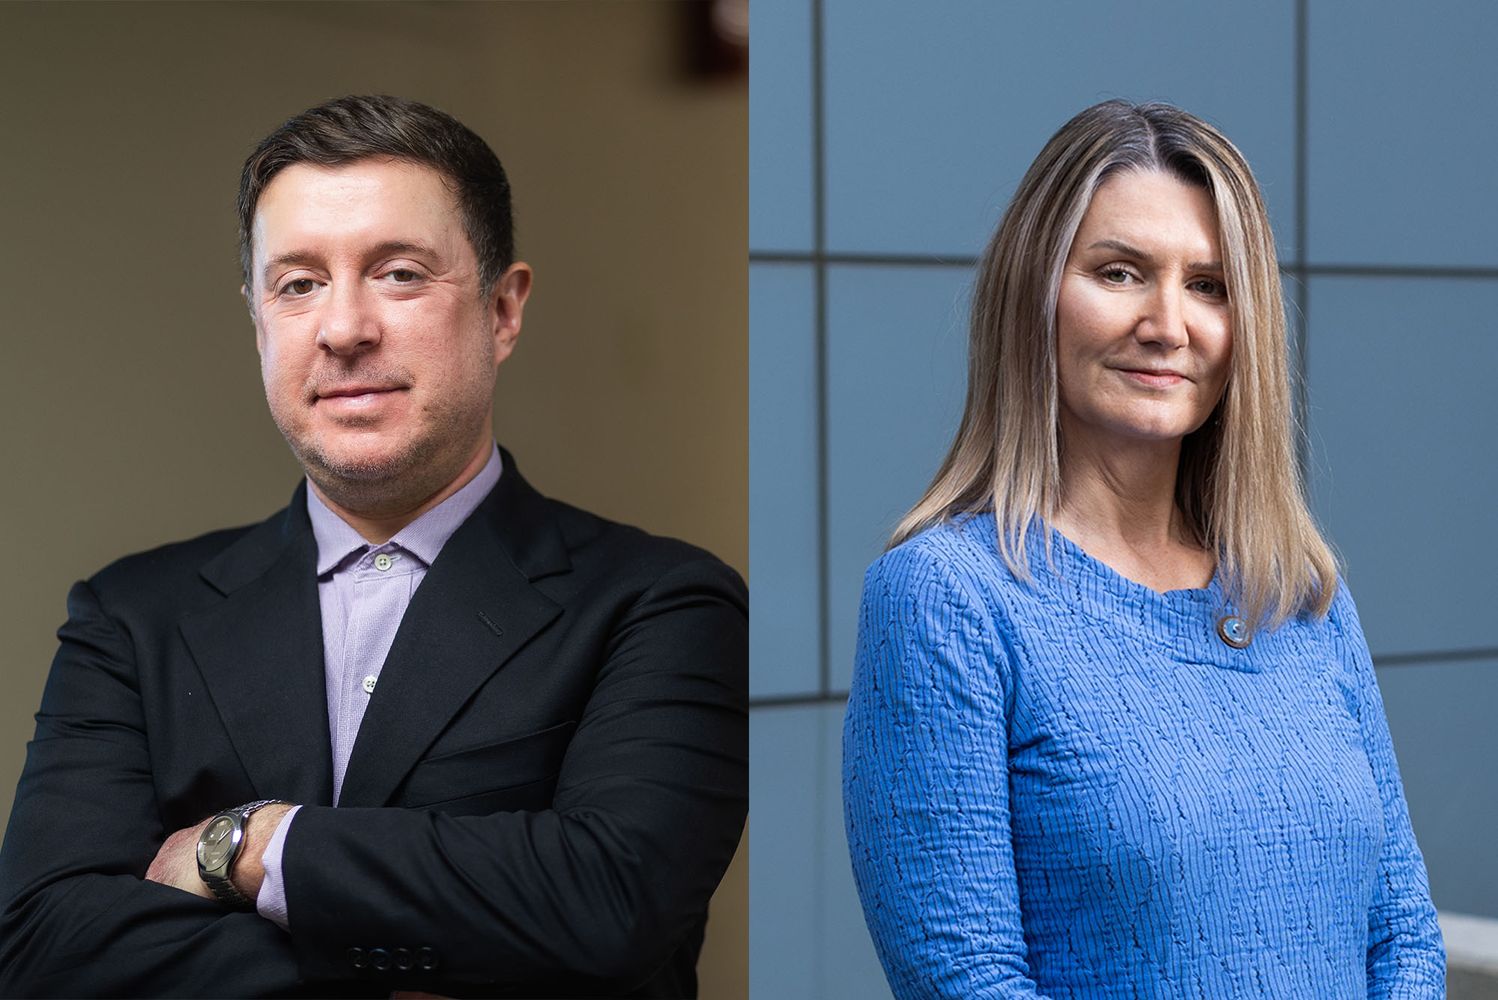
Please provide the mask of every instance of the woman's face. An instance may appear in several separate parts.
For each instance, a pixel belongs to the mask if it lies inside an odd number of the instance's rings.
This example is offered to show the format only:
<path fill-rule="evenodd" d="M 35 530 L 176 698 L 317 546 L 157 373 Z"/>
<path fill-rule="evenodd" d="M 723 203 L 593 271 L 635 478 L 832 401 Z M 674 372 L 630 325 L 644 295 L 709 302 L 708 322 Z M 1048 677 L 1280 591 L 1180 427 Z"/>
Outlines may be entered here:
<path fill-rule="evenodd" d="M 1067 448 L 1119 449 L 1179 440 L 1204 424 L 1223 394 L 1233 345 L 1213 202 L 1207 192 L 1160 171 L 1146 170 L 1114 174 L 1097 189 L 1077 233 L 1062 275 L 1057 305 L 1057 354 L 1062 432 Z"/>

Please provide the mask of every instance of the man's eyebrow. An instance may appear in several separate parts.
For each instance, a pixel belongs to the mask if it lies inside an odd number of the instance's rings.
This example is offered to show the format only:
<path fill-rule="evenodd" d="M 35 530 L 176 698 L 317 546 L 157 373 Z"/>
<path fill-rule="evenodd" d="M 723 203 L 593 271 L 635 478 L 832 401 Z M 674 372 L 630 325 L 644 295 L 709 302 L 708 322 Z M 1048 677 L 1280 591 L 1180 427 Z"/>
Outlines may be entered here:
<path fill-rule="evenodd" d="M 442 256 L 432 245 L 423 242 L 407 240 L 388 240 L 369 248 L 365 256 L 372 259 L 393 254 L 405 254 L 437 260 Z M 268 260 L 262 272 L 263 282 L 269 286 L 272 275 L 281 268 L 316 265 L 321 257 L 307 250 L 294 250 L 276 256 Z"/>
<path fill-rule="evenodd" d="M 440 258 L 440 254 L 436 248 L 429 244 L 420 241 L 398 240 L 391 240 L 380 243 L 369 250 L 367 256 L 371 258 L 385 256 L 391 254 L 407 254 L 432 258 Z"/>
<path fill-rule="evenodd" d="M 1146 263 L 1154 263 L 1154 258 L 1150 254 L 1125 242 L 1111 239 L 1104 239 L 1094 243 L 1087 249 L 1110 249 Z M 1223 267 L 1220 261 L 1192 261 L 1186 265 L 1186 270 L 1195 271 L 1221 272 Z"/>
<path fill-rule="evenodd" d="M 273 274 L 282 268 L 310 264 L 316 259 L 313 254 L 303 251 L 295 251 L 281 254 L 267 261 L 262 271 L 262 279 L 265 285 L 269 285 Z"/>

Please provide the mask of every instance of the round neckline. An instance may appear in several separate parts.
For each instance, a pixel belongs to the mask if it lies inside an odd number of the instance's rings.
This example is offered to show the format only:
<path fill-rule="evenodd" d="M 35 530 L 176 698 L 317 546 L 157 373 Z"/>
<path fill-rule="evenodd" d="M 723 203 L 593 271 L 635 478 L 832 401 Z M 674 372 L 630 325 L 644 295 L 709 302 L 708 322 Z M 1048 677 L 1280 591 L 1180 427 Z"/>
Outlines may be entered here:
<path fill-rule="evenodd" d="M 1147 597 L 1156 601 L 1174 604 L 1182 602 L 1198 603 L 1219 598 L 1222 592 L 1217 565 L 1214 560 L 1214 570 L 1206 586 L 1179 588 L 1161 591 L 1126 576 L 1104 561 L 1088 553 L 1080 544 L 1038 516 L 1034 525 L 1044 535 L 1053 536 L 1052 548 L 1061 548 L 1071 563 L 1094 574 L 1117 596 L 1131 598 Z"/>
<path fill-rule="evenodd" d="M 1094 621 L 1125 628 L 1150 642 L 1175 661 L 1213 665 L 1250 673 L 1259 673 L 1258 651 L 1228 645 L 1217 633 L 1222 618 L 1236 614 L 1227 599 L 1217 569 L 1206 587 L 1174 589 L 1162 592 L 1131 579 L 1086 552 L 1071 538 L 1037 518 L 1040 533 L 1050 533 L 1052 552 L 1058 554 L 1050 579 L 1059 594 Z M 1039 551 L 1037 573 L 1044 573 L 1045 552 Z M 1045 534 L 1036 548 L 1043 551 Z"/>
<path fill-rule="evenodd" d="M 1232 612 L 1216 569 L 1206 587 L 1182 588 L 1162 592 L 1124 576 L 1108 564 L 1088 553 L 1075 541 L 1037 515 L 1032 523 L 1033 553 L 1030 558 L 1032 573 L 1041 578 L 1069 604 L 1096 620 L 1115 621 L 1121 608 L 1135 609 L 1131 619 L 1154 612 L 1178 628 L 1194 628 L 1198 623 L 1211 622 Z"/>
<path fill-rule="evenodd" d="M 1030 584 L 1044 600 L 1053 600 L 1060 617 L 1072 616 L 1077 628 L 1102 628 L 1136 637 L 1171 660 L 1183 663 L 1212 665 L 1246 673 L 1261 671 L 1262 643 L 1256 641 L 1246 648 L 1234 648 L 1219 637 L 1217 630 L 1221 617 L 1235 615 L 1218 571 L 1203 588 L 1185 588 L 1162 592 L 1128 578 L 1086 552 L 1077 543 L 1036 515 L 1030 523 L 1025 544 L 1025 558 L 1029 565 Z M 974 521 L 985 546 L 992 545 L 997 558 L 997 528 L 991 513 L 957 519 L 958 530 Z"/>

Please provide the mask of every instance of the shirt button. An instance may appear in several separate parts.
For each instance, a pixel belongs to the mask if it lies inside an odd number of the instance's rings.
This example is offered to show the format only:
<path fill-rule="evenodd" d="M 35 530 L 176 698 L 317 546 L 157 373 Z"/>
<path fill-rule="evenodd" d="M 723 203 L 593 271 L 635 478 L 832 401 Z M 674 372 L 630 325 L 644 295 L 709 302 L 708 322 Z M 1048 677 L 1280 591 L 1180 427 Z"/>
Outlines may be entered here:
<path fill-rule="evenodd" d="M 386 553 L 380 553 L 375 557 L 374 562 L 375 567 L 380 571 L 388 571 L 392 566 L 394 561 L 390 555 Z"/>
<path fill-rule="evenodd" d="M 373 675 L 369 675 L 364 678 L 362 684 L 363 690 L 368 694 L 372 694 L 375 689 L 377 682 L 377 677 Z"/>
<path fill-rule="evenodd" d="M 1225 616 L 1219 620 L 1217 628 L 1219 636 L 1224 643 L 1236 649 L 1246 648 L 1251 643 L 1251 635 L 1245 620 L 1237 616 Z"/>

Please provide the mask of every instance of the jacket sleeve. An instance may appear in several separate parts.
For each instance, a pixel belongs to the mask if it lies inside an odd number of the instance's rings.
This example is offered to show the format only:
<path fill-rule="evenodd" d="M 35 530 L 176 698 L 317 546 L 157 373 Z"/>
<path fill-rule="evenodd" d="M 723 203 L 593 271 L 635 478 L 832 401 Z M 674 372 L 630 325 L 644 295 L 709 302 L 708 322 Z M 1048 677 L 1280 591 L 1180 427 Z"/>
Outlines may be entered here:
<path fill-rule="evenodd" d="M 895 997 L 905 1000 L 944 998 L 1034 998 L 1039 994 L 1028 976 L 1010 831 L 1007 732 L 1013 668 L 993 618 L 967 585 L 934 556 L 908 544 L 887 554 L 869 570 L 864 586 L 857 656 L 844 733 L 844 808 L 853 871 L 869 928 Z"/>
<path fill-rule="evenodd" d="M 132 644 L 87 584 L 78 583 L 68 595 L 69 619 L 59 632 L 60 645 L 47 682 L 0 858 L 0 996 L 242 995 L 283 993 L 297 985 L 297 963 L 283 931 L 253 913 L 228 912 L 218 904 L 142 878 L 165 837 L 151 776 L 151 749 L 145 730 Z"/>
<path fill-rule="evenodd" d="M 1387 722 L 1372 663 L 1354 604 L 1344 583 L 1340 583 L 1331 614 L 1341 658 L 1357 694 L 1358 720 L 1367 758 L 1380 793 L 1384 818 L 1384 840 L 1368 916 L 1367 991 L 1368 998 L 1436 998 L 1445 996 L 1445 955 L 1436 912 L 1430 897 L 1425 867 L 1413 832 Z"/>
<path fill-rule="evenodd" d="M 747 811 L 747 596 L 736 573 L 705 557 L 666 570 L 620 620 L 564 760 L 551 810 L 464 816 L 390 808 L 302 808 L 288 832 L 283 860 L 291 936 L 303 974 L 312 979 L 342 975 L 350 948 L 435 952 L 442 982 L 507 986 L 544 980 L 550 990 L 577 982 L 577 993 L 598 991 L 602 981 L 616 983 L 615 994 L 648 978 L 692 932 L 734 853 Z"/>

